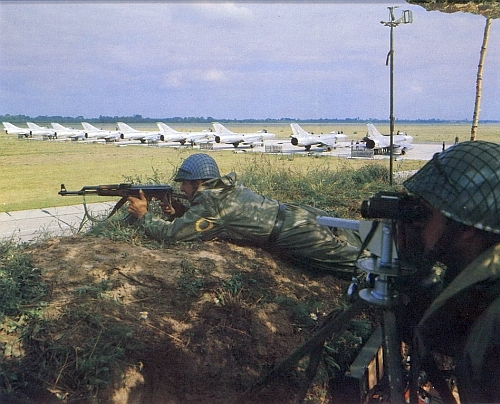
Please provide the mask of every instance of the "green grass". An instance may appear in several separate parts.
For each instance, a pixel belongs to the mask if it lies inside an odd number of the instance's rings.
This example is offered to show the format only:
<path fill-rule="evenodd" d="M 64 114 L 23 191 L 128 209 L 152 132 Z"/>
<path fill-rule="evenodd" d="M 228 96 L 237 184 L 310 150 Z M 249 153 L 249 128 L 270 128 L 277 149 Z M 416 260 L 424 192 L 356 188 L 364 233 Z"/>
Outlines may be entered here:
<path fill-rule="evenodd" d="M 80 189 L 83 185 L 94 185 L 123 182 L 128 178 L 148 178 L 159 172 L 164 173 L 165 181 L 170 182 L 175 170 L 184 158 L 200 150 L 187 148 L 129 147 L 117 147 L 113 145 L 26 140 L 3 134 L 0 137 L 0 166 L 2 173 L 0 180 L 0 212 L 49 207 L 73 205 L 81 203 L 81 197 L 62 197 L 57 194 L 61 183 L 65 184 L 68 190 Z M 339 170 L 352 170 L 374 161 L 350 161 L 346 163 L 345 159 L 327 157 L 323 158 L 316 158 L 309 156 L 269 156 L 256 153 L 236 153 L 226 150 L 211 153 L 218 163 L 223 174 L 232 171 L 239 173 L 255 167 L 263 167 L 277 165 L 292 172 L 316 171 L 317 191 L 321 194 L 325 189 L 321 184 L 322 173 L 318 170 L 324 166 L 326 159 L 331 168 Z M 462 140 L 469 139 L 470 125 L 409 125 L 396 128 L 403 130 L 414 136 L 416 142 L 421 141 L 453 142 L 456 135 Z M 350 140 L 361 138 L 366 132 L 366 125 L 362 124 L 323 125 L 303 124 L 304 128 L 315 133 L 325 133 L 334 130 L 343 130 Z M 284 139 L 290 135 L 290 126 L 286 124 L 241 125 L 227 124 L 228 129 L 245 132 L 264 128 Z M 480 125 L 478 139 L 497 141 L 500 137 L 500 125 Z M 424 163 L 406 159 L 395 166 L 395 170 L 407 170 L 418 169 Z M 207 128 L 207 125 L 171 125 L 176 129 L 194 131 Z M 151 129 L 154 125 L 138 125 L 133 125 L 139 129 Z M 104 201 L 106 198 L 87 198 L 87 202 Z M 381 132 L 387 132 L 388 128 L 383 125 L 377 126 Z M 377 164 L 388 165 L 387 161 L 377 161 Z"/>

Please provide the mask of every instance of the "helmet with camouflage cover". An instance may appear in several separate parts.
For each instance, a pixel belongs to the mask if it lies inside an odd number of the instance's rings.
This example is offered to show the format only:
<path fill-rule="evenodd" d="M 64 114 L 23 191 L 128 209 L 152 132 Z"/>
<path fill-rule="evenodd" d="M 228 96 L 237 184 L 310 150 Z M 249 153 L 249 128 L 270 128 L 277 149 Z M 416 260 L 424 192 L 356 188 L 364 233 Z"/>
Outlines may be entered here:
<path fill-rule="evenodd" d="M 220 177 L 220 173 L 217 165 L 214 159 L 209 155 L 201 153 L 197 153 L 190 156 L 184 160 L 176 174 L 174 180 L 178 182 L 186 180 L 206 180 Z"/>
<path fill-rule="evenodd" d="M 483 141 L 467 141 L 455 145 L 440 153 L 436 153 L 431 160 L 414 175 L 403 183 L 404 187 L 410 192 L 422 198 L 447 217 L 460 223 L 493 233 L 500 234 L 500 145 L 495 143 Z"/>

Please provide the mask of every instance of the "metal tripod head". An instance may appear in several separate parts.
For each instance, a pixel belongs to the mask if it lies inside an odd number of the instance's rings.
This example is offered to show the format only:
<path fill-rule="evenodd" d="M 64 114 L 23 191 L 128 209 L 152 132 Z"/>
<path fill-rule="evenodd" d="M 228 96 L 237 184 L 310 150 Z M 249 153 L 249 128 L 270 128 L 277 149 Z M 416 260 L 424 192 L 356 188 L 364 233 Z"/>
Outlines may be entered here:
<path fill-rule="evenodd" d="M 368 273 L 369 277 L 373 278 L 373 287 L 362 289 L 359 293 L 359 297 L 371 304 L 378 306 L 385 307 L 391 306 L 396 295 L 390 288 L 391 278 L 398 276 L 397 256 L 393 240 L 393 221 L 389 219 L 382 219 L 378 224 L 381 230 L 375 232 L 371 243 L 376 242 L 381 244 L 378 250 L 378 256 L 372 250 L 372 257 L 368 258 L 359 259 L 357 264 L 360 269 Z"/>
<path fill-rule="evenodd" d="M 364 241 L 363 248 L 370 251 L 372 257 L 359 259 L 356 266 L 363 271 L 368 273 L 368 278 L 373 278 L 373 287 L 362 290 L 358 292 L 358 279 L 353 276 L 353 282 L 349 288 L 348 293 L 349 298 L 353 300 L 358 296 L 364 300 L 374 305 L 386 307 L 392 304 L 394 294 L 390 289 L 390 278 L 398 276 L 397 255 L 392 235 L 393 231 L 392 219 L 385 219 L 374 221 L 363 221 L 344 219 L 326 216 L 317 216 L 317 224 L 324 225 L 334 228 L 343 228 L 357 230 Z"/>

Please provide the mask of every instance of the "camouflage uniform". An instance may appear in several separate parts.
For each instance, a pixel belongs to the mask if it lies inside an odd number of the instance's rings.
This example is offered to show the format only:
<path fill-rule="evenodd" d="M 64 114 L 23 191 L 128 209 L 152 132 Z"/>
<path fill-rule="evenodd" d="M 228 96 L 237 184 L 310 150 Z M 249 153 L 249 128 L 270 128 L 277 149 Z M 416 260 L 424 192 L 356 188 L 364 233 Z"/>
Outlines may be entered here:
<path fill-rule="evenodd" d="M 457 383 L 461 403 L 500 403 L 500 299 L 499 295 L 500 279 L 500 244 L 497 244 L 479 256 L 456 277 L 430 305 L 417 327 L 417 345 L 420 357 L 424 358 L 432 352 L 437 352 L 452 357 L 455 368 L 453 372 L 457 379 Z"/>
<path fill-rule="evenodd" d="M 205 181 L 195 195 L 188 211 L 182 216 L 171 221 L 156 218 L 150 213 L 146 213 L 138 222 L 144 229 L 147 235 L 155 239 L 169 242 L 218 239 L 247 242 L 265 248 L 313 268 L 331 270 L 352 271 L 361 245 L 361 240 L 355 231 L 343 229 L 334 229 L 316 224 L 316 216 L 328 214 L 324 211 L 312 207 L 289 204 L 283 204 L 275 200 L 259 195 L 247 188 L 236 183 L 236 173 Z"/>
<path fill-rule="evenodd" d="M 481 141 L 471 141 L 457 144 L 440 153 L 435 154 L 432 160 L 404 183 L 406 189 L 426 201 L 445 216 L 453 221 L 491 234 L 492 245 L 470 263 L 455 276 L 445 281 L 444 288 L 425 311 L 416 328 L 414 346 L 416 350 L 411 362 L 420 362 L 423 369 L 437 373 L 433 357 L 435 353 L 443 354 L 452 358 L 461 403 L 500 403 L 500 243 L 494 234 L 500 235 L 500 144 Z"/>

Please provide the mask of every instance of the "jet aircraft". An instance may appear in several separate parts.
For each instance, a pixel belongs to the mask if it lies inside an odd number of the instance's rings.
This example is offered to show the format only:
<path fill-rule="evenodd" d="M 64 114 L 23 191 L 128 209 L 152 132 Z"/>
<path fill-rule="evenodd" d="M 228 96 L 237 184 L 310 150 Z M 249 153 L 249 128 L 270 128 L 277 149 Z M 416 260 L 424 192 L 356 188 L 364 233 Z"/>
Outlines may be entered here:
<path fill-rule="evenodd" d="M 85 131 L 85 138 L 92 139 L 103 139 L 108 142 L 120 140 L 120 132 L 116 131 L 112 131 L 98 128 L 86 122 L 82 122 L 82 125 Z"/>
<path fill-rule="evenodd" d="M 390 154 L 390 136 L 381 134 L 372 123 L 368 123 L 367 125 L 368 131 L 368 135 L 362 140 L 365 142 L 366 148 L 373 149 L 376 154 Z M 393 154 L 399 154 L 404 155 L 406 151 L 413 148 L 412 142 L 414 138 L 404 132 L 402 133 L 398 133 L 393 136 Z"/>
<path fill-rule="evenodd" d="M 50 138 L 55 137 L 55 130 L 47 128 L 40 127 L 40 126 L 32 122 L 27 122 L 28 127 L 30 130 L 30 134 L 34 136 L 47 136 Z"/>
<path fill-rule="evenodd" d="M 68 128 L 58 123 L 51 123 L 52 126 L 55 131 L 55 137 L 59 139 L 63 138 L 80 139 L 84 139 L 85 137 L 85 131 L 80 129 L 76 129 Z"/>
<path fill-rule="evenodd" d="M 326 147 L 329 152 L 337 143 L 337 140 L 346 138 L 346 134 L 340 134 L 335 131 L 327 134 L 314 135 L 304 130 L 301 126 L 296 123 L 291 123 L 290 125 L 292 130 L 291 141 L 292 145 L 300 147 L 304 147 L 306 151 L 310 151 L 311 146 L 315 145 L 321 147 Z"/>
<path fill-rule="evenodd" d="M 8 122 L 3 122 L 3 125 L 5 129 L 6 134 L 12 134 L 21 135 L 25 137 L 29 137 L 31 134 L 30 130 L 26 128 L 20 128 L 17 126 Z"/>
<path fill-rule="evenodd" d="M 130 140 L 140 140 L 141 143 L 152 142 L 164 141 L 164 136 L 160 132 L 152 131 L 141 131 L 137 130 L 122 122 L 117 123 L 119 130 L 121 139 Z"/>
<path fill-rule="evenodd" d="M 157 122 L 157 126 L 158 126 L 166 142 L 180 142 L 182 146 L 186 143 L 193 145 L 197 143 L 204 143 L 213 140 L 213 132 L 207 130 L 199 132 L 184 132 L 178 131 L 174 129 L 162 122 Z"/>
<path fill-rule="evenodd" d="M 221 143 L 232 144 L 236 148 L 241 144 L 248 145 L 251 147 L 253 147 L 255 143 L 263 143 L 264 140 L 271 139 L 275 138 L 277 136 L 273 133 L 269 133 L 267 130 L 263 130 L 253 133 L 236 133 L 231 131 L 218 122 L 212 123 L 216 133 L 215 138 L 215 143 Z"/>

